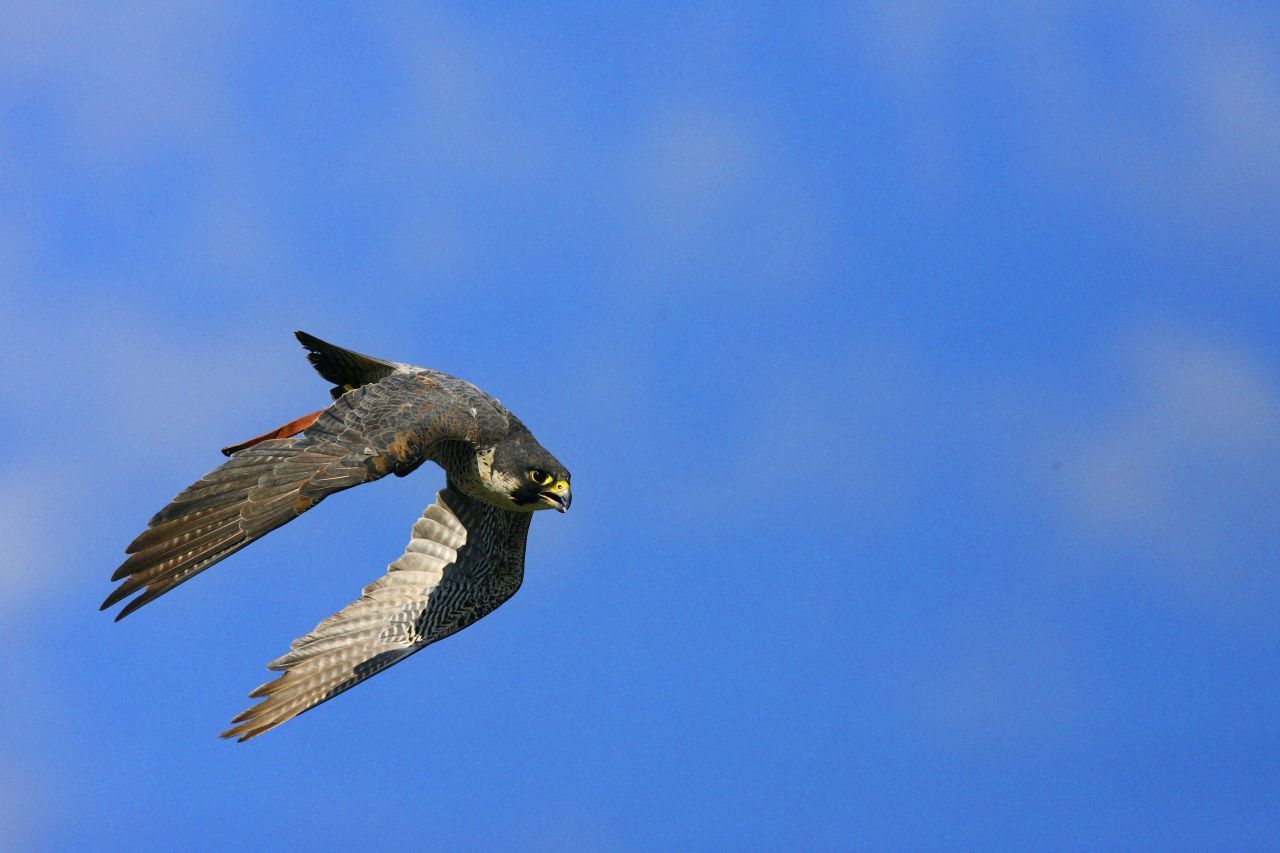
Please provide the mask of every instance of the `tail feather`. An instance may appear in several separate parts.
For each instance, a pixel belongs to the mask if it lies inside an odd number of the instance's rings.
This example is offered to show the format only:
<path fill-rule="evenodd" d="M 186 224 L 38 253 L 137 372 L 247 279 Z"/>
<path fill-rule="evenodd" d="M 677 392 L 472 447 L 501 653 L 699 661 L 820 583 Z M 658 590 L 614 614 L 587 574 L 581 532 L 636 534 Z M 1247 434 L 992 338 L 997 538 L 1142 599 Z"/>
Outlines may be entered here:
<path fill-rule="evenodd" d="M 227 456 L 269 440 L 290 437 L 296 435 L 311 426 L 325 410 L 321 409 L 298 418 L 273 430 L 243 442 L 222 448 L 221 452 Z"/>

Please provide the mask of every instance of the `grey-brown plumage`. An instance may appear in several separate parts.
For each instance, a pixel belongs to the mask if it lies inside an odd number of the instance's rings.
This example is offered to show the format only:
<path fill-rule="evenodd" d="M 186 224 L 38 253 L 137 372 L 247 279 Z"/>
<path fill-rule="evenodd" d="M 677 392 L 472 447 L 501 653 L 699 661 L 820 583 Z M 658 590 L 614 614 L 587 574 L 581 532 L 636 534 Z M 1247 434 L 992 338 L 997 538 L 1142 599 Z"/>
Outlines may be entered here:
<path fill-rule="evenodd" d="M 415 524 L 406 552 L 354 602 L 293 643 L 291 650 L 268 666 L 284 674 L 249 694 L 263 700 L 237 717 L 223 737 L 251 738 L 342 692 L 423 647 L 471 624 L 514 594 L 522 580 L 525 540 L 533 510 L 569 508 L 569 473 L 505 407 L 473 385 L 443 373 L 361 355 L 298 332 L 314 366 L 334 386 L 335 401 L 297 436 L 255 440 L 173 499 L 125 551 L 130 555 L 111 578 L 121 582 L 102 604 L 103 610 L 132 596 L 117 616 L 118 620 L 316 505 L 330 494 L 392 473 L 402 477 L 430 459 L 446 470 L 447 486 Z"/>

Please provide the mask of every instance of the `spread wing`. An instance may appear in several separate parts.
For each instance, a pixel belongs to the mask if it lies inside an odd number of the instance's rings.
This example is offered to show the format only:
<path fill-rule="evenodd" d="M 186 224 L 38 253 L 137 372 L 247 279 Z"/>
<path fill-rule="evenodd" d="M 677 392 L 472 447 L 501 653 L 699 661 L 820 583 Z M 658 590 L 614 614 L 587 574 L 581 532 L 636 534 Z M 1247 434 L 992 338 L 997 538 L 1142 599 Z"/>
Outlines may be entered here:
<path fill-rule="evenodd" d="M 440 373 L 397 373 L 341 396 L 298 437 L 266 440 L 233 454 L 230 459 L 176 496 L 126 549 L 129 556 L 111 578 L 121 582 L 102 604 L 103 610 L 136 593 L 115 618 L 121 618 L 311 508 L 332 493 L 394 473 L 403 477 L 428 458 L 437 440 L 461 440 L 476 446 L 492 437 L 486 433 L 506 425 L 486 422 L 476 416 L 464 384 Z M 493 408 L 478 410 L 496 418 Z"/>
<path fill-rule="evenodd" d="M 405 553 L 390 564 L 386 574 L 364 588 L 362 596 L 292 643 L 290 651 L 268 664 L 268 669 L 284 673 L 248 694 L 261 701 L 233 719 L 234 726 L 220 736 L 244 741 L 270 729 L 339 694 L 423 648 L 472 624 L 514 595 L 522 580 L 526 536 L 532 513 L 513 513 L 474 500 L 447 487 L 415 523 Z"/>
<path fill-rule="evenodd" d="M 334 399 L 351 390 L 381 380 L 394 373 L 406 370 L 407 366 L 365 355 L 328 343 L 301 331 L 296 331 L 295 336 L 308 352 L 307 358 L 323 378 L 335 384 L 330 393 Z"/>

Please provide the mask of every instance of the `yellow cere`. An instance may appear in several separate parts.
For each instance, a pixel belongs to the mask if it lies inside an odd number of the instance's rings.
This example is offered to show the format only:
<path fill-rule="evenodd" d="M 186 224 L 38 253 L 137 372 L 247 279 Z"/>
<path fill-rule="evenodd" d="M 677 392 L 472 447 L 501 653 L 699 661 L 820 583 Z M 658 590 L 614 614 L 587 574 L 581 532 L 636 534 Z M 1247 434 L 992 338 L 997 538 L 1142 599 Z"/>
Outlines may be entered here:
<path fill-rule="evenodd" d="M 554 492 L 563 492 L 568 490 L 569 486 L 568 482 L 564 480 L 559 480 L 550 488 Z"/>

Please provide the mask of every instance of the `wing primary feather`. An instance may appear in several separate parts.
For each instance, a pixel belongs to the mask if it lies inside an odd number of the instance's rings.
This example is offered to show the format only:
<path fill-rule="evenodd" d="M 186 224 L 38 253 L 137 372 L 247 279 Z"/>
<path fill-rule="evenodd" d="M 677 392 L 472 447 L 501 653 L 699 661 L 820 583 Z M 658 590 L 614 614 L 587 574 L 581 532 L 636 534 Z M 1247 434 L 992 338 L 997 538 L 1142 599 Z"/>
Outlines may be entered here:
<path fill-rule="evenodd" d="M 380 476 L 369 468 L 349 458 L 350 451 L 329 442 L 321 453 L 304 439 L 288 439 L 278 443 L 267 453 L 246 452 L 234 455 L 221 466 L 177 495 L 125 551 L 129 554 L 111 578 L 121 584 L 107 596 L 100 609 L 106 609 L 138 590 L 144 590 L 114 617 L 120 619 L 309 509 L 329 494 Z M 319 476 L 325 479 L 324 487 L 307 491 L 310 482 Z M 356 460 L 366 460 L 362 447 Z"/>

